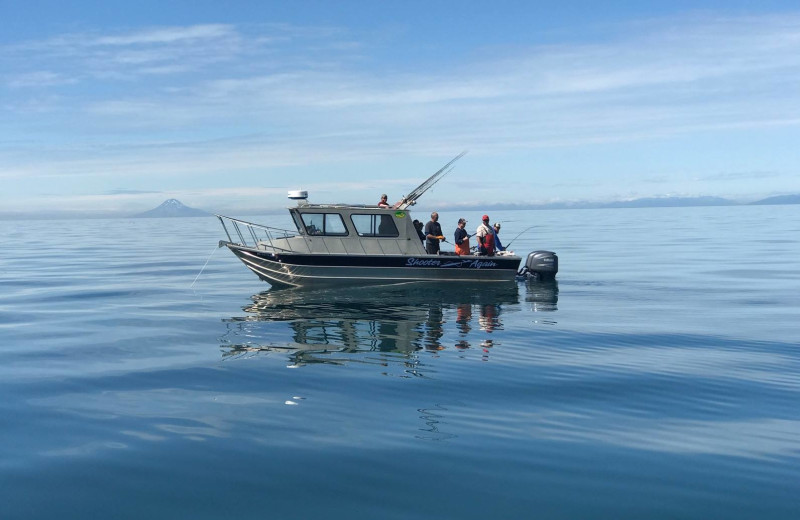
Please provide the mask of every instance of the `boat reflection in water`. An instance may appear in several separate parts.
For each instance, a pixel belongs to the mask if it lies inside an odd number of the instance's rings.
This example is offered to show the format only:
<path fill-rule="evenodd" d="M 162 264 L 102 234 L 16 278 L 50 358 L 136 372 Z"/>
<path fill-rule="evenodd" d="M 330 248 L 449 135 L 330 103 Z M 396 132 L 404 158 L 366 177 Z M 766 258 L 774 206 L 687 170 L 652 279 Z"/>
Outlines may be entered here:
<path fill-rule="evenodd" d="M 332 289 L 274 289 L 251 296 L 252 304 L 243 307 L 244 315 L 226 319 L 227 332 L 221 339 L 224 357 L 248 356 L 261 353 L 287 353 L 291 366 L 318 363 L 364 362 L 386 366 L 390 362 L 414 363 L 412 354 L 418 351 L 439 351 L 447 349 L 491 348 L 497 333 L 503 329 L 506 316 L 528 310 L 520 302 L 520 287 L 516 282 L 484 284 L 462 288 L 454 284 L 416 283 Z M 528 282 L 525 286 L 525 303 L 534 303 L 533 312 L 556 310 L 557 282 L 548 282 L 547 288 L 536 282 Z"/>
<path fill-rule="evenodd" d="M 551 312 L 557 310 L 558 295 L 559 291 L 557 281 L 552 280 L 550 281 L 530 281 L 526 283 L 526 288 L 525 301 L 531 304 L 531 310 L 534 312 Z"/>

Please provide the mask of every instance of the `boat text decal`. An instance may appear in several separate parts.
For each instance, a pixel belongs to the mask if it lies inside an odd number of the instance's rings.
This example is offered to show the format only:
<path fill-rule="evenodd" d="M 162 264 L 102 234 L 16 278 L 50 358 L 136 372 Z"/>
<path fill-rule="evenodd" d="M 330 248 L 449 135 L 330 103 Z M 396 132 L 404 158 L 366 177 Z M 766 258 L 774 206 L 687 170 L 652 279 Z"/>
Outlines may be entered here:
<path fill-rule="evenodd" d="M 465 268 L 476 269 L 497 267 L 499 264 L 491 260 L 473 259 L 441 260 L 443 259 L 415 258 L 412 257 L 407 260 L 406 267 L 426 267 L 449 268 Z"/>

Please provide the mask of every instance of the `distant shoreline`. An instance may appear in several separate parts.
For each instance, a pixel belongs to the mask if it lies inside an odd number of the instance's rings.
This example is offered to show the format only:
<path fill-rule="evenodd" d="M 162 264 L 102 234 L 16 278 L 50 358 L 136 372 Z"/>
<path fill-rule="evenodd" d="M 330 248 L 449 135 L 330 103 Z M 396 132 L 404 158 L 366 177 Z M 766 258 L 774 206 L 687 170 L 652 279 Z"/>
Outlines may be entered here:
<path fill-rule="evenodd" d="M 504 211 L 527 210 L 557 210 L 614 209 L 675 208 L 741 206 L 792 205 L 800 204 L 800 195 L 788 195 L 771 197 L 746 203 L 718 197 L 691 197 L 687 198 L 675 197 L 634 199 L 629 201 L 594 202 L 565 202 L 541 204 L 488 204 L 479 206 L 473 205 L 443 205 L 437 209 L 441 211 Z M 142 219 L 142 213 L 133 214 L 126 212 L 73 212 L 61 211 L 57 212 L 40 213 L 0 212 L 0 220 L 56 220 L 79 219 Z M 235 213 L 239 215 L 267 215 L 284 214 L 287 208 L 281 207 L 257 210 L 244 208 L 236 211 L 224 210 L 217 213 Z M 204 218 L 213 217 L 212 211 L 204 215 L 181 215 L 154 217 L 162 219 L 179 218 Z M 410 211 L 425 212 L 430 206 L 421 204 Z"/>

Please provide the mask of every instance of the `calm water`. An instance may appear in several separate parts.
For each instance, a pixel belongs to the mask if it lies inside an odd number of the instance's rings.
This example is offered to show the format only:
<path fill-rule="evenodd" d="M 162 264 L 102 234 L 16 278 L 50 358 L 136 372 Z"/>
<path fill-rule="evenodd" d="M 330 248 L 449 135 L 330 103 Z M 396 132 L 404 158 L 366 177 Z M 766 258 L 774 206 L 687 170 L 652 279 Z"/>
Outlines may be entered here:
<path fill-rule="evenodd" d="M 511 518 L 800 518 L 800 206 L 759 207 L 498 212 L 506 242 L 533 223 L 537 226 L 512 242 L 517 253 L 549 248 L 559 253 L 561 268 L 557 284 L 513 284 L 480 291 L 432 284 L 331 291 L 271 291 L 225 249 L 214 249 L 222 231 L 214 219 L 0 222 L 0 515 L 1 519 L 86 518 L 398 518 L 464 519 Z M 449 237 L 459 215 L 442 212 L 441 221 Z M 287 226 L 288 218 L 261 217 L 257 221 Z M 473 228 L 477 214 L 465 214 Z"/>

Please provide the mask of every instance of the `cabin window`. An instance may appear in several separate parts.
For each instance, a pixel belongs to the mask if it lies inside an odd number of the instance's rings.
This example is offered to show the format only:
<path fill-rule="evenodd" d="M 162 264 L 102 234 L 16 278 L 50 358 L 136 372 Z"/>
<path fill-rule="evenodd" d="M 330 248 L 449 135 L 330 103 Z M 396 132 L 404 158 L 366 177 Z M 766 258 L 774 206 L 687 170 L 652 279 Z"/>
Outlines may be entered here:
<path fill-rule="evenodd" d="M 304 225 L 298 214 L 295 212 L 291 212 L 292 217 L 296 227 L 299 233 L 303 233 Z"/>
<path fill-rule="evenodd" d="M 359 236 L 366 237 L 398 237 L 399 233 L 391 215 L 383 214 L 379 215 L 373 214 L 353 214 L 351 217 L 352 222 Z"/>
<path fill-rule="evenodd" d="M 315 236 L 346 236 L 348 232 L 340 215 L 333 213 L 305 213 L 301 215 L 307 234 Z"/>

